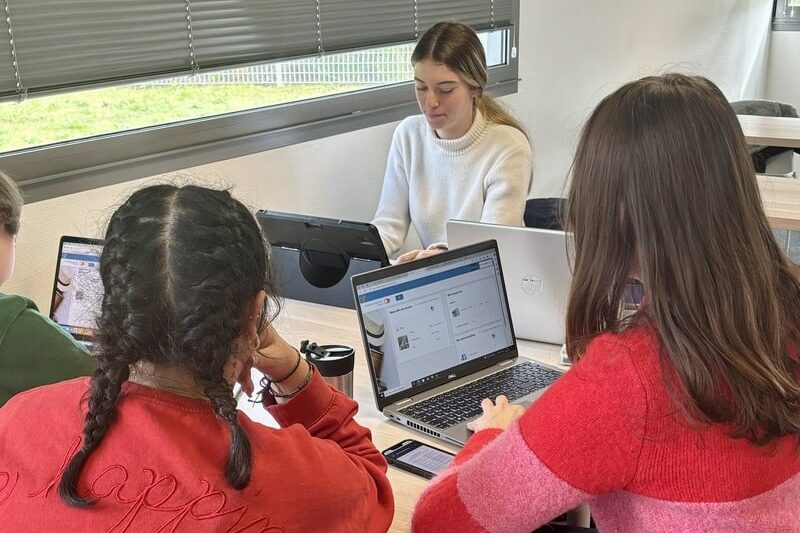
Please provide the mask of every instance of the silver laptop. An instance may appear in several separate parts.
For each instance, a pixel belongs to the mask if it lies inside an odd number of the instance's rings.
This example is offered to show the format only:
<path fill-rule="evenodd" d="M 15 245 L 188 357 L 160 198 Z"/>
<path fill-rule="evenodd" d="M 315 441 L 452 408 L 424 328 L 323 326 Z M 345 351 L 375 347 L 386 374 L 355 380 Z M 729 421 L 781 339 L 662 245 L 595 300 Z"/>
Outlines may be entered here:
<path fill-rule="evenodd" d="M 546 343 L 563 344 L 565 339 L 565 321 L 569 290 L 572 276 L 567 254 L 565 231 L 506 226 L 481 223 L 452 220 L 447 223 L 448 245 L 453 248 L 489 239 L 497 240 L 506 278 L 509 303 L 517 337 Z"/>
<path fill-rule="evenodd" d="M 514 403 L 529 404 L 563 373 L 559 370 L 519 356 L 507 300 L 496 241 L 488 241 L 419 260 L 380 269 L 352 277 L 352 282 L 365 350 L 377 407 L 390 418 L 404 425 L 455 444 L 463 445 L 471 435 L 465 424 L 481 414 L 480 400 L 504 394 Z"/>

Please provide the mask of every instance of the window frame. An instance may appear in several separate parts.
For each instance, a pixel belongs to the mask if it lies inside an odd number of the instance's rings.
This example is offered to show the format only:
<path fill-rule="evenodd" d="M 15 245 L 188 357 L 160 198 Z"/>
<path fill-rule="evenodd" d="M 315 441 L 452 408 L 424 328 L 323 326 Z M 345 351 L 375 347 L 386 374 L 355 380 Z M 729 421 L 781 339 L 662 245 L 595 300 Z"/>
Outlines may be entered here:
<path fill-rule="evenodd" d="M 374 88 L 201 118 L 14 151 L 0 157 L 0 168 L 18 182 L 28 203 L 44 200 L 132 180 L 168 173 L 396 121 L 418 112 L 412 81 Z M 519 0 L 513 4 L 513 25 L 496 28 L 508 31 L 506 43 L 508 63 L 490 68 L 487 90 L 496 96 L 514 94 L 518 88 Z"/>
<path fill-rule="evenodd" d="M 788 0 L 775 0 L 773 8 L 772 31 L 800 31 L 800 13 L 796 16 L 790 17 L 781 15 L 787 7 L 788 3 Z M 798 11 L 800 11 L 800 7 L 798 7 Z"/>

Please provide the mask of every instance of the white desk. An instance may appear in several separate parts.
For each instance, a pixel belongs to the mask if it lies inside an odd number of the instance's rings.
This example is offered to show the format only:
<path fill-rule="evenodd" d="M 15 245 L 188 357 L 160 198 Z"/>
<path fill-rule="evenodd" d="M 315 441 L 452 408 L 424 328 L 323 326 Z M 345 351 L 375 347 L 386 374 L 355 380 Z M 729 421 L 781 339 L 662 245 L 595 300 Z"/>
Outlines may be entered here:
<path fill-rule="evenodd" d="M 370 380 L 355 311 L 290 300 L 286 300 L 284 307 L 274 326 L 292 345 L 299 345 L 300 340 L 309 339 L 321 344 L 346 344 L 356 348 L 356 359 L 354 381 L 354 395 L 360 406 L 356 420 L 372 431 L 373 440 L 377 448 L 382 450 L 406 438 L 412 437 L 455 452 L 457 449 L 442 442 L 430 439 L 421 433 L 409 430 L 385 418 L 375 407 Z M 390 532 L 409 532 L 414 504 L 428 481 L 390 467 L 388 474 L 394 493 L 396 510 Z M 518 340 L 521 354 L 551 365 L 558 365 L 560 346 Z M 239 403 L 239 408 L 251 418 L 275 427 L 275 422 L 261 406 L 253 406 L 243 398 Z"/>
<path fill-rule="evenodd" d="M 765 212 L 773 228 L 800 231 L 800 179 L 776 177 L 757 175 L 758 183 Z"/>
<path fill-rule="evenodd" d="M 785 147 L 800 148 L 800 118 L 772 117 L 767 117 L 747 115 L 737 115 L 748 144 L 755 145 L 781 146 Z"/>

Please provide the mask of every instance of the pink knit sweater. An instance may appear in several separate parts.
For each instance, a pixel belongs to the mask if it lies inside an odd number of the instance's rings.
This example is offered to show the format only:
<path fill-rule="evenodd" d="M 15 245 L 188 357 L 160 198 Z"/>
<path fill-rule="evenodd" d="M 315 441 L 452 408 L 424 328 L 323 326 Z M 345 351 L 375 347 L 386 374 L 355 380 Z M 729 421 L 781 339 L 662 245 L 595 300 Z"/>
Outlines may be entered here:
<path fill-rule="evenodd" d="M 664 386 L 658 357 L 659 345 L 653 334 L 641 327 L 622 335 L 603 335 L 592 342 L 585 356 L 505 432 L 487 429 L 473 436 L 448 470 L 437 477 L 421 496 L 412 519 L 414 532 L 528 532 L 587 500 L 600 531 L 629 532 L 800 532 L 800 461 L 797 438 L 783 438 L 773 447 L 758 448 L 745 440 L 729 438 L 730 427 L 692 424 L 676 408 Z"/>

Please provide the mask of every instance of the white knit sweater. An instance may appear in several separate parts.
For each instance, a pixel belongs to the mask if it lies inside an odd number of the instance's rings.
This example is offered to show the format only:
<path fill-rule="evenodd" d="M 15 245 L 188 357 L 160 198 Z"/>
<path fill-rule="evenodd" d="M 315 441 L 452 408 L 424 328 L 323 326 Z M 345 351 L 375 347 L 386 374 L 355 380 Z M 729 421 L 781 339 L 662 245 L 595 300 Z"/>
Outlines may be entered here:
<path fill-rule="evenodd" d="M 412 222 L 424 247 L 446 243 L 446 223 L 450 218 L 517 226 L 522 225 L 525 203 L 531 182 L 532 158 L 530 145 L 525 135 L 515 128 L 487 122 L 478 111 L 470 129 L 461 139 L 440 140 L 422 115 L 409 117 L 402 121 L 395 130 L 388 159 L 380 201 L 373 223 L 379 231 L 388 255 L 398 252 L 406 237 Z"/>

